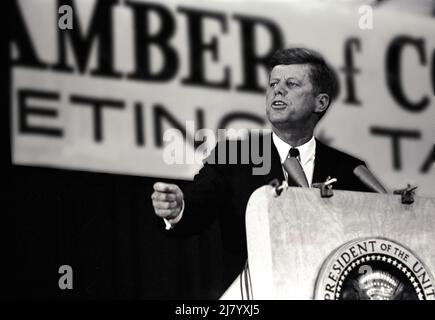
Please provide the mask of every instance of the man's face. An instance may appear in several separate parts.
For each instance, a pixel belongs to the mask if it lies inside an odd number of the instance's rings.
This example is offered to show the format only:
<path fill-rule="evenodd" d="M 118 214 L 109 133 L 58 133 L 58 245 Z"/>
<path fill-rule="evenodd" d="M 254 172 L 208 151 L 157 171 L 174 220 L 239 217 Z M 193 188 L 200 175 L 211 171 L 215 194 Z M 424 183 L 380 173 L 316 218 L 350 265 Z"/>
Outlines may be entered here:
<path fill-rule="evenodd" d="M 313 86 L 310 80 L 310 66 L 306 64 L 293 64 L 291 65 L 278 65 L 273 68 L 270 74 L 269 83 L 266 95 L 266 112 L 269 120 L 275 127 L 295 127 L 307 125 L 313 118 L 313 113 L 316 109 L 316 102 L 315 95 L 313 91 Z"/>

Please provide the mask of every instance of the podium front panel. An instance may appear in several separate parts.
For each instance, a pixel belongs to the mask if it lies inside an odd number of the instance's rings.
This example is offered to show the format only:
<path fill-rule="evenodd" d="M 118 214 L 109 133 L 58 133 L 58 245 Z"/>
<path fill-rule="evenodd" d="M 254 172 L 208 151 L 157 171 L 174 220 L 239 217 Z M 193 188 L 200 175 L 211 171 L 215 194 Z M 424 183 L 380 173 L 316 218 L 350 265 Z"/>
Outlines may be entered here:
<path fill-rule="evenodd" d="M 335 299 L 340 296 L 345 274 L 352 273 L 361 281 L 355 294 L 365 294 L 371 297 L 389 298 L 402 282 L 400 277 L 415 279 L 408 282 L 416 287 L 415 295 L 421 294 L 424 299 L 430 299 L 434 293 L 433 273 L 435 269 L 435 251 L 432 246 L 435 242 L 435 199 L 416 197 L 415 202 L 409 205 L 401 203 L 400 196 L 335 190 L 333 197 L 321 199 L 319 189 L 295 188 L 289 187 L 276 197 L 273 186 L 263 186 L 253 193 L 247 207 L 246 218 L 250 281 L 253 299 Z M 380 271 L 364 278 L 358 274 L 366 271 L 372 267 L 389 263 L 394 270 L 399 265 L 398 273 Z M 352 284 L 349 279 L 347 287 Z"/>

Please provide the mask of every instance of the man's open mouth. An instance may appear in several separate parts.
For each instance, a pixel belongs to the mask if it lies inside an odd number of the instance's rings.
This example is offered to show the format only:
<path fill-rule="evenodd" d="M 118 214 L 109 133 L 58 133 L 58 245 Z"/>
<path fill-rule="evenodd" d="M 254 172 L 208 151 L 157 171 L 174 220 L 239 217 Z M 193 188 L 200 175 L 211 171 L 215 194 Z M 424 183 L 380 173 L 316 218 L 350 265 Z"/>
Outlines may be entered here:
<path fill-rule="evenodd" d="M 288 105 L 285 102 L 278 100 L 274 101 L 273 100 L 272 107 L 279 109 L 280 108 L 284 108 Z"/>

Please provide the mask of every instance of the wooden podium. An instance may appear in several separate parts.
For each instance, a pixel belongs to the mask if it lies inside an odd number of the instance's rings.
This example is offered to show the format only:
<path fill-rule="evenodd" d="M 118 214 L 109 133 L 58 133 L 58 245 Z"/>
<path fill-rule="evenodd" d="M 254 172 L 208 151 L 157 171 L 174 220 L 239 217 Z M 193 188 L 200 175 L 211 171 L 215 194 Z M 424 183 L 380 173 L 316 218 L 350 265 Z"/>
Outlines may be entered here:
<path fill-rule="evenodd" d="M 319 189 L 297 188 L 291 187 L 284 189 L 280 195 L 276 195 L 274 187 L 268 185 L 258 189 L 252 194 L 247 206 L 246 215 L 246 223 L 248 254 L 248 265 L 220 299 L 411 299 L 418 299 L 422 300 L 435 298 L 435 284 L 433 276 L 435 272 L 435 199 L 416 197 L 412 204 L 402 204 L 400 195 L 392 195 L 334 190 L 334 196 L 327 198 L 321 198 Z"/>

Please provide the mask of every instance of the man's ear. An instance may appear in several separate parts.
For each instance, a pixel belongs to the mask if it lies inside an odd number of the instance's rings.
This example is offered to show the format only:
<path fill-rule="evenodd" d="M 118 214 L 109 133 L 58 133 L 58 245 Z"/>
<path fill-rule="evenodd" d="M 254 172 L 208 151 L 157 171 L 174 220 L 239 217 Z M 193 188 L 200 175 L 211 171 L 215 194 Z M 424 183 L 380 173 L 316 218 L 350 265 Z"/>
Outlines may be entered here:
<path fill-rule="evenodd" d="M 315 104 L 316 102 L 316 106 L 314 111 L 317 113 L 321 113 L 325 111 L 328 107 L 330 102 L 329 95 L 325 93 L 321 93 L 317 95 L 315 99 L 316 99 Z"/>

